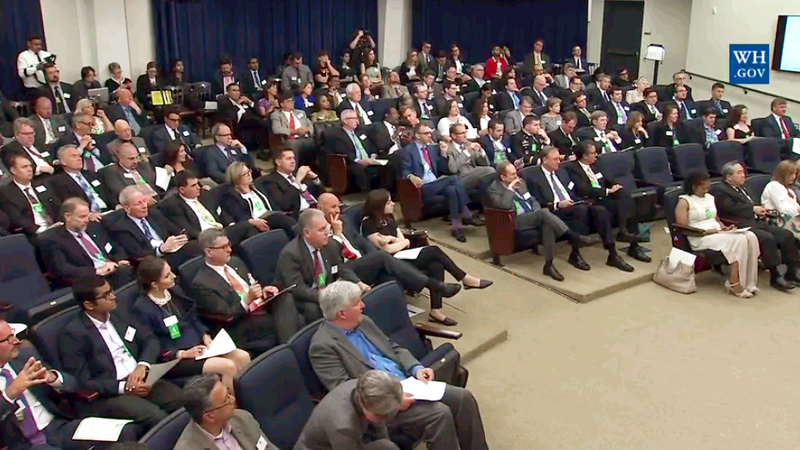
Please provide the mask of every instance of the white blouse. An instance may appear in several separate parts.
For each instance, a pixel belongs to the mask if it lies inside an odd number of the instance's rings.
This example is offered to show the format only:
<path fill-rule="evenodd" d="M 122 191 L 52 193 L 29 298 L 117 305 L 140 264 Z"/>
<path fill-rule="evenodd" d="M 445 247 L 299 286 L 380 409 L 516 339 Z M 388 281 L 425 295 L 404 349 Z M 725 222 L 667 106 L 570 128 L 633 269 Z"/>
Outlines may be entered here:
<path fill-rule="evenodd" d="M 777 210 L 782 214 L 791 217 L 797 216 L 800 209 L 800 204 L 798 204 L 797 198 L 795 193 L 776 181 L 770 181 L 765 187 L 761 197 L 761 203 L 767 210 Z"/>
<path fill-rule="evenodd" d="M 456 120 L 456 122 L 452 122 L 449 117 L 443 117 L 439 122 L 437 128 L 440 136 L 450 136 L 450 127 L 455 124 L 459 123 L 465 126 L 467 131 L 467 139 L 477 139 L 477 132 L 468 119 L 461 115 L 459 115 Z"/>

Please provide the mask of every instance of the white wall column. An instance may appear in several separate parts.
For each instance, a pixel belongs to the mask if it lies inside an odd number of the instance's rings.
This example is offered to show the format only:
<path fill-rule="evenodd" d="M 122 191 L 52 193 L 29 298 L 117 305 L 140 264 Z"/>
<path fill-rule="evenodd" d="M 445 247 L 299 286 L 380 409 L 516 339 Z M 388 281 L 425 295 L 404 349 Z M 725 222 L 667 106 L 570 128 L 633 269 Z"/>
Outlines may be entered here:
<path fill-rule="evenodd" d="M 412 0 L 378 0 L 378 24 L 379 28 L 378 53 L 382 66 L 393 67 L 400 65 L 405 59 L 407 50 L 412 46 Z"/>

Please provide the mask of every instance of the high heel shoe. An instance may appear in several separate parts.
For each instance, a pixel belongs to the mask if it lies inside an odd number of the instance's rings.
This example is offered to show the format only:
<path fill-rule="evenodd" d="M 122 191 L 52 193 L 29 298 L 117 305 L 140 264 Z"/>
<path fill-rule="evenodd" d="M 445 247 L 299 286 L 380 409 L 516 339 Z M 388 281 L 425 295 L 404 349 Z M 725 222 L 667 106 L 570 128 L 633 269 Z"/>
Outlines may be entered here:
<path fill-rule="evenodd" d="M 753 287 L 747 288 L 744 290 L 748 291 L 755 296 L 756 295 L 760 292 L 760 289 L 755 286 L 751 286 Z"/>
<path fill-rule="evenodd" d="M 739 293 L 735 292 L 733 288 L 736 286 L 741 286 L 740 283 L 731 284 L 729 281 L 725 281 L 724 285 L 727 293 L 728 293 L 740 298 L 750 298 L 754 296 L 749 290 L 744 289 Z"/>

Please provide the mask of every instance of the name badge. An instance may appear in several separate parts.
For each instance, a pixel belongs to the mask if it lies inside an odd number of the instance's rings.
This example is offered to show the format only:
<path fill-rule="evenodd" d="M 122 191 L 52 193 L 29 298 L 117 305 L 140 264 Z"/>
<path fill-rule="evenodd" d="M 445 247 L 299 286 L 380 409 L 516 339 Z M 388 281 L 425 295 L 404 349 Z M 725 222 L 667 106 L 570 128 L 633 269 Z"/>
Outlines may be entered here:
<path fill-rule="evenodd" d="M 665 132 L 666 136 L 673 136 L 673 132 L 669 130 Z"/>
<path fill-rule="evenodd" d="M 134 177 L 132 173 L 125 173 L 124 172 L 123 177 L 133 179 Z"/>
<path fill-rule="evenodd" d="M 571 190 L 574 186 L 574 182 L 570 181 L 570 182 L 567 187 L 568 190 Z"/>
<path fill-rule="evenodd" d="M 48 152 L 42 152 L 41 155 L 43 157 L 49 157 L 50 155 L 50 153 Z"/>
<path fill-rule="evenodd" d="M 221 211 L 221 207 L 217 207 L 216 211 L 218 215 L 221 214 L 222 210 Z"/>
<path fill-rule="evenodd" d="M 622 108 L 626 111 L 630 111 L 630 110 L 629 106 L 625 106 Z"/>
<path fill-rule="evenodd" d="M 691 109 L 690 112 L 692 115 L 696 114 L 696 109 Z"/>
<path fill-rule="evenodd" d="M 339 266 L 335 265 L 331 267 L 331 274 L 337 274 L 338 272 L 338 267 Z"/>
<path fill-rule="evenodd" d="M 294 76 L 290 78 L 294 81 L 297 81 L 298 79 L 298 77 Z"/>
<path fill-rule="evenodd" d="M 363 134 L 358 137 L 362 140 L 365 140 L 367 138 L 365 134 Z"/>
<path fill-rule="evenodd" d="M 261 85 L 266 85 L 267 81 L 268 80 L 262 80 L 261 83 Z"/>
<path fill-rule="evenodd" d="M 603 174 L 601 172 L 597 172 L 596 174 L 595 172 L 595 176 L 598 180 L 603 178 Z"/>
<path fill-rule="evenodd" d="M 370 116 L 371 116 L 375 113 L 372 111 L 367 111 L 367 115 Z"/>
<path fill-rule="evenodd" d="M 92 186 L 95 187 L 99 187 L 100 185 L 101 184 L 99 180 L 93 180 L 91 183 Z"/>
<path fill-rule="evenodd" d="M 176 316 L 174 315 L 173 315 L 163 319 L 164 324 L 168 327 L 172 325 L 174 325 L 178 323 L 178 320 Z"/>
<path fill-rule="evenodd" d="M 640 144 L 641 143 L 641 139 L 640 138 L 636 138 L 634 142 L 637 144 Z"/>
<path fill-rule="evenodd" d="M 183 135 L 188 137 L 190 135 L 189 131 L 183 131 Z"/>
<path fill-rule="evenodd" d="M 35 191 L 39 193 L 43 193 L 46 192 L 46 188 L 44 185 L 40 185 L 35 187 Z"/>
<path fill-rule="evenodd" d="M 463 103 L 458 103 L 458 107 L 461 108 L 463 108 Z"/>
<path fill-rule="evenodd" d="M 147 150 L 143 147 L 139 147 L 138 149 L 139 153 L 145 153 L 146 151 Z"/>
<path fill-rule="evenodd" d="M 303 112 L 299 112 L 296 114 L 297 118 L 301 118 L 305 116 L 304 115 Z"/>
<path fill-rule="evenodd" d="M 721 130 L 717 129 L 715 132 L 715 134 L 719 135 L 721 134 Z"/>
<path fill-rule="evenodd" d="M 63 93 L 63 96 L 68 99 L 71 98 L 71 94 L 67 93 Z"/>
<path fill-rule="evenodd" d="M 264 436 L 260 436 L 257 442 L 256 446 L 257 450 L 265 450 L 267 445 L 267 441 Z"/>
<path fill-rule="evenodd" d="M 129 326 L 128 327 L 125 333 L 124 338 L 126 341 L 131 342 L 133 341 L 136 331 L 133 327 Z"/>
<path fill-rule="evenodd" d="M 619 116 L 618 119 L 618 125 L 624 125 L 625 123 L 625 121 L 623 117 Z"/>
<path fill-rule="evenodd" d="M 236 155 L 237 154 L 236 150 L 232 149 L 230 150 L 232 151 L 230 151 L 232 155 Z"/>
<path fill-rule="evenodd" d="M 110 243 L 106 243 L 106 244 L 104 248 L 106 252 L 110 252 L 113 248 L 113 247 Z"/>
<path fill-rule="evenodd" d="M 59 126 L 57 129 L 58 132 L 65 132 L 65 126 Z"/>
<path fill-rule="evenodd" d="M 527 200 L 528 199 L 532 196 L 531 195 L 529 192 L 526 192 L 523 196 L 523 198 Z"/>
<path fill-rule="evenodd" d="M 594 138 L 595 141 L 601 141 L 601 138 L 596 136 Z"/>

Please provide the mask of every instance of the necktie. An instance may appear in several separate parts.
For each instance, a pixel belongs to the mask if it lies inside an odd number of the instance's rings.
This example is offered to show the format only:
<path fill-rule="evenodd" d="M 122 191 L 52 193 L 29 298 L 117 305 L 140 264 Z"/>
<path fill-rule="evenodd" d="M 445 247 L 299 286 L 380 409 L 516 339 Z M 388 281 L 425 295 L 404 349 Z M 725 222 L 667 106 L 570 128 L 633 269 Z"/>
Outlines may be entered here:
<path fill-rule="evenodd" d="M 784 139 L 788 139 L 787 140 L 791 138 L 791 136 L 789 132 L 788 127 L 784 118 L 782 117 L 781 116 L 780 121 L 780 122 L 782 133 L 784 137 Z"/>
<path fill-rule="evenodd" d="M 45 214 L 44 215 L 44 210 L 43 206 L 36 196 L 34 196 L 32 192 L 30 187 L 24 188 L 24 191 L 26 196 L 31 205 L 34 212 L 40 214 L 45 218 L 48 225 L 51 225 L 52 223 L 51 219 Z"/>
<path fill-rule="evenodd" d="M 234 275 L 229 267 L 225 266 L 224 268 L 224 272 L 228 281 L 230 285 L 243 300 L 247 294 L 247 288 L 240 283 Z"/>
<path fill-rule="evenodd" d="M 41 153 L 37 151 L 34 147 L 24 147 L 27 152 L 40 159 L 44 160 L 44 158 Z"/>
<path fill-rule="evenodd" d="M 749 196 L 744 188 L 740 187 L 737 188 L 740 193 L 745 196 L 748 200 L 752 201 L 751 197 Z"/>
<path fill-rule="evenodd" d="M 226 147 L 224 152 L 227 158 L 229 163 L 231 163 L 235 162 L 235 159 L 233 155 L 233 149 L 230 147 Z"/>
<path fill-rule="evenodd" d="M 547 98 L 543 92 L 539 92 L 539 95 L 542 102 L 543 106 L 547 104 Z"/>
<path fill-rule="evenodd" d="M 518 201 L 519 203 L 522 207 L 525 213 L 534 211 L 530 205 L 519 192 L 517 189 L 514 189 L 514 194 L 518 197 Z"/>
<path fill-rule="evenodd" d="M 325 284 L 325 274 L 319 250 L 315 250 L 314 255 L 314 277 L 317 282 L 319 288 L 323 288 Z"/>
<path fill-rule="evenodd" d="M 193 199 L 194 203 L 203 220 L 211 224 L 216 224 L 217 222 L 212 215 L 198 199 Z"/>
<path fill-rule="evenodd" d="M 402 96 L 400 91 L 399 87 L 395 87 L 396 98 L 397 96 L 398 98 Z"/>
<path fill-rule="evenodd" d="M 33 444 L 46 444 L 46 439 L 42 432 L 38 428 L 36 424 L 29 404 L 23 393 L 18 399 L 24 407 L 22 414 L 22 419 L 20 422 L 20 428 L 24 436 Z M 4 367 L 0 372 L 0 376 L 6 380 L 6 387 L 10 386 L 13 382 L 14 378 L 9 370 Z"/>
<path fill-rule="evenodd" d="M 139 135 L 141 129 L 132 112 L 130 108 L 126 107 L 123 107 L 124 112 L 132 131 L 133 131 L 134 135 Z"/>
<path fill-rule="evenodd" d="M 358 154 L 358 159 L 369 159 L 367 153 L 362 144 L 361 140 L 357 137 L 353 131 L 347 131 L 350 137 L 353 142 Z"/>
<path fill-rule="evenodd" d="M 603 94 L 604 101 L 607 102 L 609 101 L 609 98 L 607 92 L 604 91 Z"/>
<path fill-rule="evenodd" d="M 425 159 L 432 172 L 432 161 L 429 155 L 428 151 L 427 146 L 423 146 L 422 148 L 422 152 Z"/>
<path fill-rule="evenodd" d="M 92 157 L 91 151 L 87 149 L 83 154 L 84 164 L 84 168 L 89 171 L 93 173 L 97 171 L 94 169 L 96 169 L 95 165 L 94 160 Z"/>
<path fill-rule="evenodd" d="M 64 114 L 69 112 L 68 107 L 65 102 L 60 88 L 59 86 L 55 86 L 54 89 L 55 98 L 57 106 L 57 110 L 59 114 Z"/>
<path fill-rule="evenodd" d="M 89 239 L 85 232 L 80 232 L 78 236 L 79 239 L 89 253 L 90 256 L 95 259 L 104 260 L 104 258 L 97 246 Z"/>
<path fill-rule="evenodd" d="M 316 199 L 306 190 L 302 190 L 301 188 L 300 192 L 301 196 L 309 203 L 310 208 L 316 208 L 317 204 L 317 203 Z M 296 179 L 293 175 L 289 175 L 290 182 L 295 183 L 296 183 Z"/>
<path fill-rule="evenodd" d="M 627 122 L 627 116 L 624 110 L 619 103 L 615 103 L 618 114 L 618 117 L 620 117 L 623 119 L 622 122 Z"/>
<path fill-rule="evenodd" d="M 358 259 L 358 256 L 348 247 L 346 238 L 343 238 L 342 245 L 342 254 L 346 261 L 347 260 L 354 260 Z"/>
<path fill-rule="evenodd" d="M 79 185 L 89 200 L 92 212 L 100 212 L 106 206 L 102 199 L 99 198 L 94 190 L 83 176 L 82 174 L 78 174 L 77 179 Z"/>
<path fill-rule="evenodd" d="M 577 70 L 581 70 L 582 69 L 581 62 L 580 58 L 577 57 L 575 58 L 576 64 L 575 63 Z"/>
<path fill-rule="evenodd" d="M 150 230 L 150 227 L 146 219 L 142 218 L 140 221 L 141 227 L 148 241 L 153 241 L 155 238 Z"/>
<path fill-rule="evenodd" d="M 50 136 L 55 139 L 55 134 L 53 130 L 51 120 L 46 118 L 43 122 L 46 130 L 46 135 Z"/>
<path fill-rule="evenodd" d="M 688 110 L 684 102 L 680 102 L 681 116 L 685 119 L 689 119 L 689 115 Z"/>
<path fill-rule="evenodd" d="M 567 200 L 562 192 L 556 179 L 555 174 L 554 172 L 551 172 L 550 175 L 552 186 L 554 191 L 555 191 L 558 201 L 563 201 Z"/>
<path fill-rule="evenodd" d="M 289 119 L 289 128 L 292 132 L 296 130 L 297 128 L 296 120 L 294 115 L 293 112 L 290 112 Z"/>
<path fill-rule="evenodd" d="M 256 89 L 258 89 L 262 86 L 261 85 L 260 77 L 257 71 L 252 71 L 253 77 L 255 84 Z"/>
<path fill-rule="evenodd" d="M 714 103 L 717 110 L 720 115 L 722 112 L 721 104 L 718 100 L 714 100 Z"/>
<path fill-rule="evenodd" d="M 565 133 L 566 135 L 569 139 L 572 145 L 573 146 L 577 145 L 571 133 Z"/>
<path fill-rule="evenodd" d="M 510 95 L 513 103 L 514 109 L 518 109 L 519 107 L 519 100 L 517 94 L 514 92 L 510 92 Z"/>

